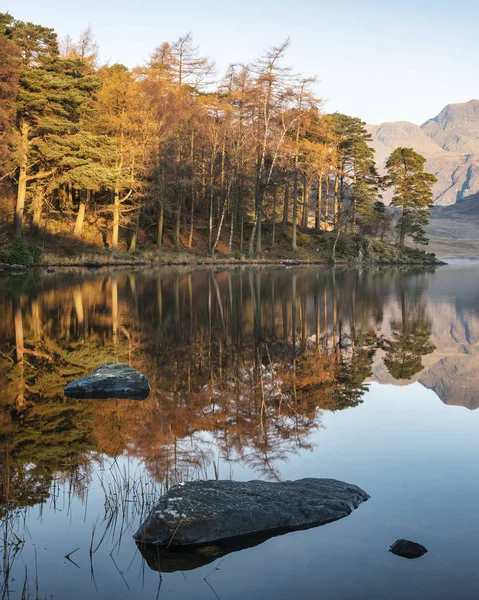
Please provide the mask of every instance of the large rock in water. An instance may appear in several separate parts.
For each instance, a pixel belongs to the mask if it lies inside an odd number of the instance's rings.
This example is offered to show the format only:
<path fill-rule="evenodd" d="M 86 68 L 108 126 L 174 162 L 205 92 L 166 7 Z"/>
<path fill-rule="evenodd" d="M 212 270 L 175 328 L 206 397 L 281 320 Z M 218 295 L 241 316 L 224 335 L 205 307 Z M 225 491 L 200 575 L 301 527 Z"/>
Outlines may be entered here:
<path fill-rule="evenodd" d="M 65 388 L 64 392 L 67 397 L 74 398 L 88 398 L 93 399 L 104 398 L 117 398 L 144 399 L 150 394 L 150 385 L 146 376 L 130 367 L 128 364 L 116 363 L 103 365 L 94 370 L 92 374 L 69 383 Z"/>
<path fill-rule="evenodd" d="M 322 525 L 349 515 L 358 505 L 369 498 L 368 494 L 357 486 L 336 480 L 307 478 L 301 480 L 276 483 L 261 481 L 238 482 L 232 481 L 196 481 L 174 486 L 161 498 L 134 536 L 137 541 L 165 546 L 178 546 L 204 544 L 237 537 L 269 532 L 271 536 L 291 530 Z"/>

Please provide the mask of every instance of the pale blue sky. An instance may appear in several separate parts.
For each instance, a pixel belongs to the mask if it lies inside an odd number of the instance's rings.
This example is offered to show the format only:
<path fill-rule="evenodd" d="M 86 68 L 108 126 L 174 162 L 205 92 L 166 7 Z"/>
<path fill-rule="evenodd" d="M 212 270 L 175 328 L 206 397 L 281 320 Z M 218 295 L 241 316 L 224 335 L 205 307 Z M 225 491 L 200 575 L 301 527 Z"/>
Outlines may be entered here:
<path fill-rule="evenodd" d="M 318 78 L 317 92 L 326 100 L 325 111 L 336 110 L 360 117 L 370 123 L 392 120 L 409 120 L 419 124 L 438 113 L 445 104 L 479 98 L 479 2 L 475 0 L 401 0 L 346 0 L 342 2 L 319 0 L 286 1 L 246 0 L 231 2 L 213 0 L 209 2 L 150 0 L 84 0 L 77 2 L 54 0 L 0 0 L 0 10 L 9 12 L 17 18 L 53 27 L 61 38 L 68 33 L 75 38 L 91 23 L 101 51 L 101 59 L 133 66 L 147 60 L 151 51 L 163 41 L 171 41 L 190 30 L 203 53 L 212 57 L 222 69 L 230 62 L 244 62 L 257 56 L 264 49 L 290 37 L 289 61 L 296 70 Z"/>

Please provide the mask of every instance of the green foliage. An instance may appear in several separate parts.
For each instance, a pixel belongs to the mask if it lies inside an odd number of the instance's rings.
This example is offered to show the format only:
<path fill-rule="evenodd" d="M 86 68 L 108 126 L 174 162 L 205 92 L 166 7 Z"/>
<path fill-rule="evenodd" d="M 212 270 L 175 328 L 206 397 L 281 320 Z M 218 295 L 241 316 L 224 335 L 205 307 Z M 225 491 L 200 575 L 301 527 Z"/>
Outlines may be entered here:
<path fill-rule="evenodd" d="M 387 178 L 388 184 L 394 187 L 394 194 L 391 204 L 402 209 L 402 213 L 396 227 L 399 237 L 399 245 L 404 246 L 405 236 L 410 235 L 416 243 L 427 244 L 424 227 L 428 222 L 427 216 L 430 214 L 427 209 L 432 204 L 432 186 L 438 180 L 434 175 L 424 171 L 424 167 L 426 159 L 411 148 L 398 147 L 391 155 L 386 164 L 388 173 Z"/>
<path fill-rule="evenodd" d="M 10 251 L 8 257 L 8 264 L 28 265 L 32 260 L 32 255 L 24 239 L 20 236 L 15 236 L 11 244 Z"/>
<path fill-rule="evenodd" d="M 240 251 L 236 250 L 238 251 L 235 251 L 230 255 L 234 258 L 238 260 L 242 260 L 244 258 L 244 254 Z"/>

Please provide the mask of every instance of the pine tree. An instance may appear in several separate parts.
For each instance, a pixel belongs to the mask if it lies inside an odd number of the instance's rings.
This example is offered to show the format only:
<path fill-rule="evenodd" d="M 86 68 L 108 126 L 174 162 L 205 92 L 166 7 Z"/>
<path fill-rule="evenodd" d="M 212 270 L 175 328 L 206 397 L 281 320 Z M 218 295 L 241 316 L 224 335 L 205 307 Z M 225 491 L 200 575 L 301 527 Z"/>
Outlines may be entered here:
<path fill-rule="evenodd" d="M 398 245 L 403 248 L 406 236 L 410 235 L 416 243 L 427 244 L 424 228 L 428 222 L 427 218 L 429 214 L 428 208 L 433 201 L 432 186 L 438 180 L 434 175 L 424 171 L 426 159 L 411 148 L 398 147 L 391 155 L 386 164 L 387 172 L 387 182 L 394 187 L 394 195 L 391 202 L 392 206 L 401 208 L 402 213 L 396 226 L 398 233 Z"/>
<path fill-rule="evenodd" d="M 16 235 L 21 234 L 28 186 L 33 182 L 47 180 L 56 174 L 60 174 L 69 168 L 70 152 L 75 137 L 80 132 L 82 120 L 85 118 L 86 108 L 101 82 L 89 73 L 81 59 L 60 59 L 56 34 L 48 28 L 11 19 L 4 27 L 3 35 L 18 46 L 20 55 L 20 76 L 18 94 L 16 100 L 16 127 L 18 139 L 17 161 L 18 165 L 18 181 L 14 225 Z"/>

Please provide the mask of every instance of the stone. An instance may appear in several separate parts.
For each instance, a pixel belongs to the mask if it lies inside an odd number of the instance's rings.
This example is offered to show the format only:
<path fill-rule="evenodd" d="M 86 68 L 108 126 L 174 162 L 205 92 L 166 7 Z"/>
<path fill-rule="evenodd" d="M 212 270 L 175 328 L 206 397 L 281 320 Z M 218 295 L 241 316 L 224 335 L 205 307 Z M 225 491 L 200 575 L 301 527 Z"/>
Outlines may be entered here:
<path fill-rule="evenodd" d="M 74 398 L 87 398 L 91 399 L 106 398 L 119 398 L 144 399 L 150 394 L 150 385 L 146 376 L 130 367 L 128 364 L 116 363 L 103 365 L 94 370 L 92 374 L 69 383 L 65 388 L 64 392 L 67 397 Z"/>
<path fill-rule="evenodd" d="M 14 273 L 23 273 L 28 271 L 28 269 L 25 265 L 15 264 L 9 264 L 11 265 L 6 265 L 6 270 L 7 270 Z"/>
<path fill-rule="evenodd" d="M 399 539 L 389 546 L 389 551 L 396 555 L 409 559 L 412 559 L 419 558 L 429 551 L 422 545 L 418 543 L 411 541 L 403 539 Z"/>
<path fill-rule="evenodd" d="M 357 486 L 332 479 L 321 479 L 308 478 L 278 483 L 263 481 L 236 482 L 227 480 L 219 481 L 194 481 L 172 487 L 160 499 L 134 536 L 137 541 L 171 547 L 178 546 L 207 544 L 241 536 L 249 536 L 267 533 L 269 537 L 297 529 L 302 529 L 325 524 L 347 516 L 361 503 L 369 498 L 368 494 Z"/>
<path fill-rule="evenodd" d="M 103 265 L 99 261 L 95 260 L 91 259 L 93 260 L 88 260 L 83 263 L 84 266 L 88 268 L 94 269 L 98 269 L 102 267 Z"/>

